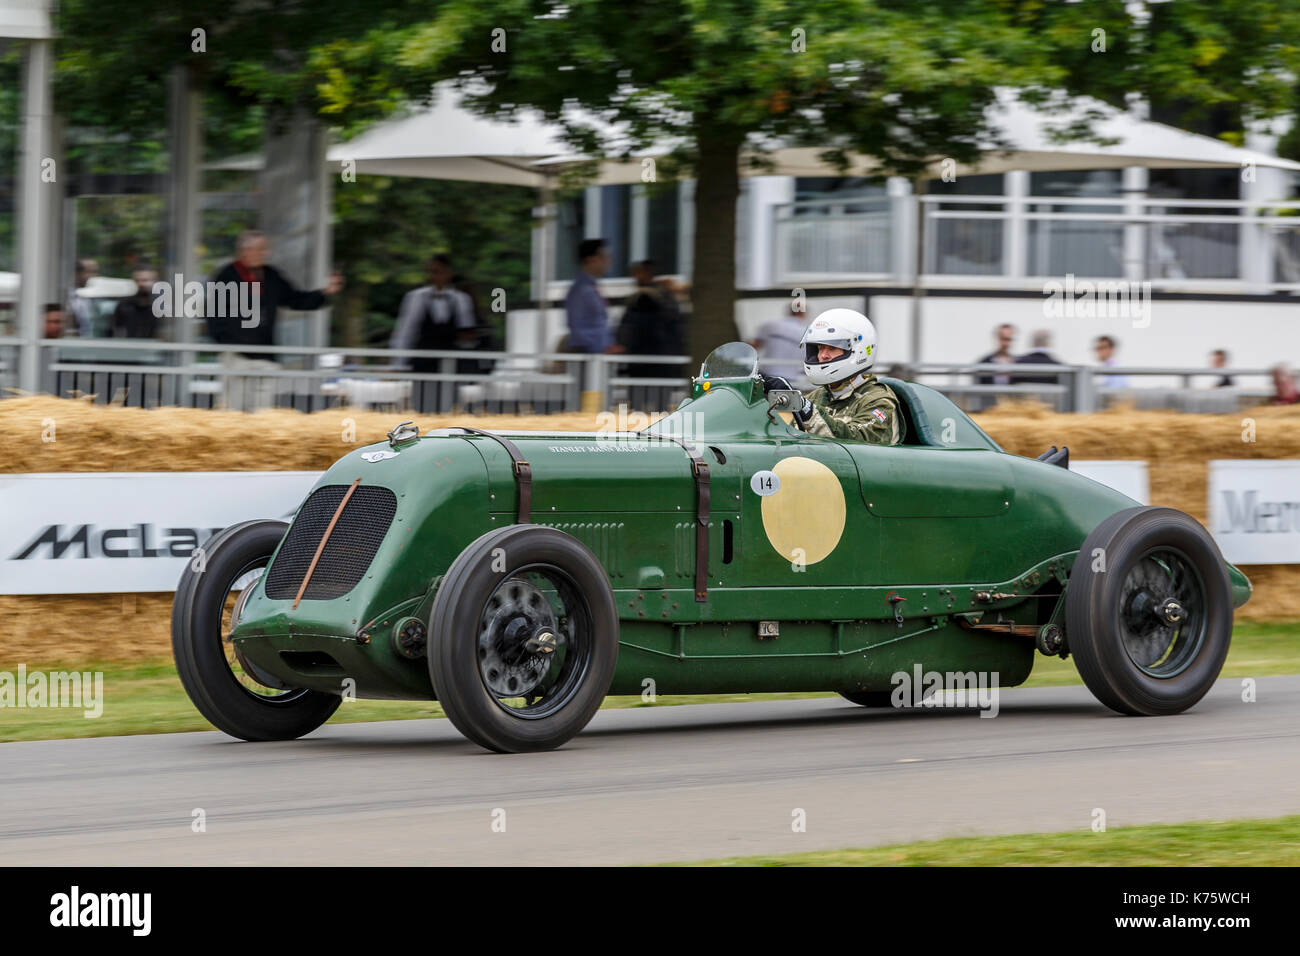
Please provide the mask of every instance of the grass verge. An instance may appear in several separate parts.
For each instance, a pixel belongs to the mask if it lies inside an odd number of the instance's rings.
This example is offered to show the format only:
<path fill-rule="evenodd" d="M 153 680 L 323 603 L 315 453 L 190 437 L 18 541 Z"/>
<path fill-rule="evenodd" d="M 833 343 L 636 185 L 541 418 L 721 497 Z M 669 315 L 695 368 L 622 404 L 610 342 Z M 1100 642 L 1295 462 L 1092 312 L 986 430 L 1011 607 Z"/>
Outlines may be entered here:
<path fill-rule="evenodd" d="M 1087 866 L 1106 867 L 1223 866 L 1300 866 L 1300 815 L 1272 819 L 1253 819 L 1115 828 L 1099 834 L 1091 830 L 989 837 L 964 837 L 869 848 L 820 851 L 783 855 L 727 858 L 669 865 L 714 866 Z"/>
<path fill-rule="evenodd" d="M 27 662 L 27 672 L 54 670 L 103 671 L 105 701 L 102 716 L 88 720 L 81 710 L 61 708 L 0 708 L 0 742 L 29 740 L 211 730 L 210 725 L 196 712 L 183 691 L 170 659 L 132 665 L 55 663 L 44 665 Z M 1235 629 L 1232 645 L 1222 677 L 1253 677 L 1300 673 L 1300 624 L 1239 623 Z M 382 701 L 347 701 L 331 719 L 335 722 L 346 722 L 443 717 L 443 711 L 436 702 Z M 662 696 L 653 706 L 636 697 L 607 697 L 603 707 L 616 708 L 807 698 L 834 696 L 826 693 L 781 693 Z M 1038 656 L 1027 687 L 1060 686 L 1080 683 L 1072 661 Z"/>

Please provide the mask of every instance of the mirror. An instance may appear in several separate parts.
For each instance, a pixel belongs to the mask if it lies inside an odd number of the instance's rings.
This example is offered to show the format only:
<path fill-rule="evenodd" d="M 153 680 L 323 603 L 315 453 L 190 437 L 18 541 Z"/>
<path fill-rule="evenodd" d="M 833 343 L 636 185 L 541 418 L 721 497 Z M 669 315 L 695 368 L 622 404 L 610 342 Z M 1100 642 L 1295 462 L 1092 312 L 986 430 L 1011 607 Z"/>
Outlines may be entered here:
<path fill-rule="evenodd" d="M 777 412 L 793 412 L 803 406 L 803 394 L 796 390 L 772 389 L 767 391 L 766 395 L 770 410 Z"/>

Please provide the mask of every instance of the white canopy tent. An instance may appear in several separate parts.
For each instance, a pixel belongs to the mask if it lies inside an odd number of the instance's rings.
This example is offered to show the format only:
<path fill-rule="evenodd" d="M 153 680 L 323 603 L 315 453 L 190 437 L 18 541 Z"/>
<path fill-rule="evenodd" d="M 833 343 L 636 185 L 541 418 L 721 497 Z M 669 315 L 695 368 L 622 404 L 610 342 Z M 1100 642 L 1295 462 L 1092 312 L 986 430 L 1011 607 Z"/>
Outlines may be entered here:
<path fill-rule="evenodd" d="M 1006 172 L 1013 170 L 1036 171 L 1129 168 L 1242 168 L 1249 166 L 1300 171 L 1300 164 L 1267 153 L 1235 147 L 1223 141 L 1141 118 L 1090 98 L 1076 98 L 1067 110 L 1045 113 L 1019 101 L 1014 90 L 1001 89 L 991 115 L 1003 145 L 988 141 L 984 155 L 975 164 L 955 164 L 957 176 Z M 780 175 L 796 177 L 867 176 L 882 174 L 879 163 L 872 157 L 850 155 L 848 169 L 842 170 L 821 157 L 829 147 L 791 146 L 771 139 L 754 142 L 755 147 L 742 157 L 742 175 Z M 664 143 L 626 159 L 601 159 L 594 184 L 627 184 L 641 181 L 643 158 L 667 156 L 672 147 Z M 1109 142 L 1074 141 L 1058 142 L 1051 130 L 1085 118 L 1089 110 L 1102 118 L 1088 123 L 1095 135 Z M 581 154 L 555 155 L 537 162 L 540 167 L 555 168 L 592 159 Z M 942 157 L 929 164 L 932 178 L 944 173 Z M 748 160 L 761 156 L 766 168 L 755 168 Z"/>
<path fill-rule="evenodd" d="M 379 124 L 351 141 L 335 145 L 328 151 L 328 163 L 342 167 L 344 163 L 354 163 L 357 174 L 428 178 L 546 187 L 551 170 L 536 163 L 539 159 L 563 152 L 566 147 L 560 129 L 532 112 L 524 112 L 515 120 L 491 119 L 465 110 L 458 92 L 444 85 L 431 108 Z"/>

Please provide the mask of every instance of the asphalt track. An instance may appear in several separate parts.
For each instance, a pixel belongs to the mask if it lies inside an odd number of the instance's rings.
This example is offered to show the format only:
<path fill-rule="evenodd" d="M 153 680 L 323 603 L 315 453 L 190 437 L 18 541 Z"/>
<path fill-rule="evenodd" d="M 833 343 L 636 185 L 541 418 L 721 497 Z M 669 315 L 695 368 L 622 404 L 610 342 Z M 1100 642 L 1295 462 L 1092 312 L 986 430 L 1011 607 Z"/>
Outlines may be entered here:
<path fill-rule="evenodd" d="M 1122 718 L 1100 707 L 1082 687 L 1002 691 L 1000 715 L 989 720 L 970 710 L 874 711 L 831 699 L 644 708 L 600 712 L 585 733 L 558 752 L 509 756 L 490 755 L 467 743 L 446 720 L 329 725 L 300 741 L 270 744 L 238 743 L 216 732 L 0 744 L 0 857 L 6 864 L 621 864 L 861 846 L 957 835 L 1090 829 L 1094 808 L 1105 810 L 1108 826 L 1300 813 L 1300 676 L 1259 678 L 1256 703 L 1242 703 L 1240 680 L 1220 680 L 1209 696 L 1187 714 L 1168 718 Z M 794 810 L 806 812 L 806 833 L 791 830 Z M 206 833 L 191 829 L 196 807 L 206 813 Z"/>

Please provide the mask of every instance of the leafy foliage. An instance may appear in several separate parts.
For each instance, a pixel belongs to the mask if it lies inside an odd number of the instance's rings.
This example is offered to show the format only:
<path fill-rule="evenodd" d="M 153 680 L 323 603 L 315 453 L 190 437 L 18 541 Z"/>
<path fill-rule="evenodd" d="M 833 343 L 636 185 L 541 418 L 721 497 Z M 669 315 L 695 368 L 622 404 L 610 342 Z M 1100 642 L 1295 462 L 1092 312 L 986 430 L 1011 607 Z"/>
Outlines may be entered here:
<path fill-rule="evenodd" d="M 1120 104 L 1130 92 L 1179 107 L 1184 115 L 1232 103 L 1242 119 L 1272 116 L 1290 97 L 1285 71 L 1296 67 L 1296 0 L 1236 0 L 1227 4 L 1188 0 L 1147 9 L 1118 0 L 1087 0 L 1070 4 L 1025 0 L 736 0 L 645 0 L 633 5 L 553 0 L 449 0 L 425 21 L 398 32 L 375 29 L 316 51 L 313 63 L 332 77 L 320 91 L 338 113 L 371 108 L 377 90 L 396 88 L 409 97 L 421 96 L 431 75 L 461 77 L 475 109 L 503 115 L 529 105 L 564 125 L 575 150 L 629 156 L 666 144 L 674 147 L 673 168 L 697 178 L 693 352 L 700 353 L 733 335 L 736 164 L 741 150 L 778 137 L 788 144 L 822 147 L 825 158 L 843 167 L 851 151 L 875 158 L 882 171 L 915 177 L 941 157 L 969 162 L 996 135 L 987 111 L 1000 87 L 1017 87 L 1025 99 L 1045 108 L 1064 105 L 1057 93 L 1090 94 Z M 359 65 L 376 72 L 361 79 L 353 73 Z"/>

